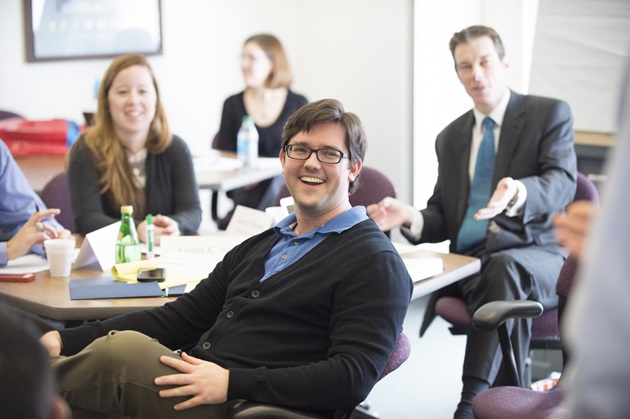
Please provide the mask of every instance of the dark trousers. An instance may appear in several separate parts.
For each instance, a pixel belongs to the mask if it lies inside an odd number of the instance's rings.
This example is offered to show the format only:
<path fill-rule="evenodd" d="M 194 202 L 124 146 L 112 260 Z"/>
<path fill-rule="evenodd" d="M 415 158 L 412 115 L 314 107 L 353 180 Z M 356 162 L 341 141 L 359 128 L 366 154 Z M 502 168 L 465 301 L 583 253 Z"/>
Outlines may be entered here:
<path fill-rule="evenodd" d="M 538 300 L 546 307 L 553 307 L 557 302 L 555 291 L 557 278 L 565 258 L 555 247 L 548 249 L 536 245 L 522 248 L 503 250 L 482 258 L 482 265 L 480 274 L 465 279 L 456 284 L 471 314 L 485 303 L 498 300 Z M 503 385 L 508 384 L 502 374 L 502 356 L 497 332 L 476 331 L 470 326 L 468 333 L 462 377 L 465 383 L 467 376 L 485 381 L 490 385 Z M 517 365 L 523 383 L 525 364 L 528 356 L 531 333 L 531 320 L 508 321 L 508 329 L 514 348 Z"/>

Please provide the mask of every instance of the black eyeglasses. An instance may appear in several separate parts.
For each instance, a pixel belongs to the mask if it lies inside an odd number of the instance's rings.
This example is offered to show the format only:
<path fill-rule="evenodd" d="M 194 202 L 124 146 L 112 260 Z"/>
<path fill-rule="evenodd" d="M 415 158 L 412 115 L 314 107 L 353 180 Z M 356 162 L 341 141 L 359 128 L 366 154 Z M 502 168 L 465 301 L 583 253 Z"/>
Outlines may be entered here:
<path fill-rule="evenodd" d="M 339 150 L 327 148 L 317 149 L 312 149 L 305 146 L 294 144 L 284 146 L 285 152 L 289 158 L 297 160 L 308 160 L 313 153 L 315 153 L 318 160 L 323 163 L 328 164 L 338 164 L 344 158 L 350 157 Z"/>

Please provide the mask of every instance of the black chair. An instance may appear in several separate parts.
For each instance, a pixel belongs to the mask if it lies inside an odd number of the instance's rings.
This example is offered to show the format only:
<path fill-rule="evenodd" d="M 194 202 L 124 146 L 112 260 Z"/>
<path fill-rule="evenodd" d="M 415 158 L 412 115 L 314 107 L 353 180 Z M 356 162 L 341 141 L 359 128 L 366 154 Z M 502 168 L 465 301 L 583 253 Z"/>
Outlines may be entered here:
<path fill-rule="evenodd" d="M 231 419 L 324 419 L 322 415 L 290 408 L 259 403 L 247 402 L 243 402 L 233 408 L 228 417 Z M 379 379 L 380 380 L 390 373 L 395 370 L 407 360 L 410 354 L 410 342 L 405 334 L 401 333 L 398 338 L 393 352 L 388 362 Z M 351 409 L 339 409 L 334 412 L 333 419 L 348 419 L 359 415 L 363 418 L 373 418 L 366 409 L 359 406 Z"/>
<path fill-rule="evenodd" d="M 479 394 L 473 401 L 473 413 L 476 419 L 490 419 L 547 418 L 558 409 L 565 396 L 565 392 L 562 388 L 562 379 L 550 390 L 542 392 L 523 388 L 519 380 L 519 375 L 507 329 L 505 322 L 511 319 L 530 318 L 536 318 L 542 314 L 543 308 L 540 303 L 533 301 L 495 301 L 486 304 L 478 309 L 472 317 L 472 326 L 479 330 L 491 331 L 498 330 L 503 358 L 503 364 L 513 386 L 493 387 Z M 577 269 L 577 259 L 570 255 L 564 263 L 559 275 L 556 289 L 559 299 L 559 306 L 555 311 L 557 318 L 556 324 L 561 323 L 565 305 L 572 288 Z M 567 353 L 563 349 L 563 369 L 568 361 Z"/>
<path fill-rule="evenodd" d="M 10 111 L 0 110 L 0 120 L 12 118 L 17 118 L 24 119 L 24 117 L 23 116 Z"/>

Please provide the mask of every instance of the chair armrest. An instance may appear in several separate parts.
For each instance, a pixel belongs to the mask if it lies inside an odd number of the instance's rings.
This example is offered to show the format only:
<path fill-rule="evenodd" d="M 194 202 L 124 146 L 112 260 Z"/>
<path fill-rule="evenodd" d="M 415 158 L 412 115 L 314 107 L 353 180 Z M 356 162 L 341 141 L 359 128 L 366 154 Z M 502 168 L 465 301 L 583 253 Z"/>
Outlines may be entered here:
<path fill-rule="evenodd" d="M 231 409 L 228 415 L 228 419 L 323 419 L 322 416 L 311 412 L 307 412 L 289 408 L 260 403 L 246 402 L 238 404 Z"/>
<path fill-rule="evenodd" d="M 509 319 L 518 318 L 535 318 L 540 316 L 543 312 L 543 307 L 541 303 L 535 301 L 523 300 L 513 300 L 509 301 L 494 301 L 485 304 L 474 313 L 472 319 L 472 324 L 475 329 L 480 330 L 489 331 L 497 329 L 504 322 Z"/>

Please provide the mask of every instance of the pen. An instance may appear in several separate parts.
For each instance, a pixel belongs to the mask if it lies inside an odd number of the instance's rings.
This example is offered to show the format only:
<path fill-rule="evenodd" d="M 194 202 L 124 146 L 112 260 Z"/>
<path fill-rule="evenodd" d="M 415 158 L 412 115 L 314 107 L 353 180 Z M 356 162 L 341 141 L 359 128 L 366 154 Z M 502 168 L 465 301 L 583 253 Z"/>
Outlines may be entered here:
<path fill-rule="evenodd" d="M 147 227 L 146 225 L 147 239 L 147 259 L 151 259 L 155 257 L 154 252 L 154 231 L 153 218 L 151 214 L 148 214 L 146 217 Z"/>
<path fill-rule="evenodd" d="M 42 221 L 39 221 L 35 223 L 35 226 L 38 232 L 42 232 L 43 230 L 43 224 L 40 222 Z M 36 212 L 37 214 L 40 210 L 37 201 L 35 201 L 35 206 Z"/>

